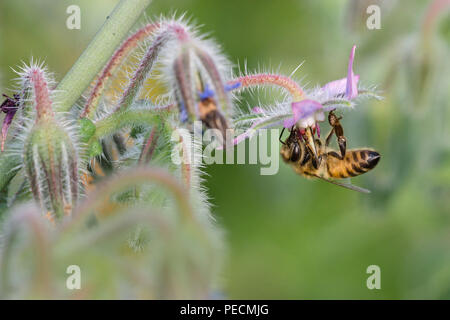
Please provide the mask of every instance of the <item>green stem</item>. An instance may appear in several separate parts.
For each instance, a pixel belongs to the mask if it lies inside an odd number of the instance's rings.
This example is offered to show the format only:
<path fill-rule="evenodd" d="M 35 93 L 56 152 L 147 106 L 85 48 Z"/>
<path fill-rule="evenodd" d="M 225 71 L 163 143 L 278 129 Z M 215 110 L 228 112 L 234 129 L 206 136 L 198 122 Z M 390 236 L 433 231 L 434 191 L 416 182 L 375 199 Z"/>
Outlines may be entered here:
<path fill-rule="evenodd" d="M 69 111 L 77 100 L 108 61 L 129 30 L 135 23 L 146 7 L 150 4 L 151 0 L 121 0 L 101 28 L 89 45 L 66 75 L 58 85 L 55 99 L 59 104 L 58 111 Z"/>
<path fill-rule="evenodd" d="M 3 190 L 9 183 L 14 177 L 18 170 L 18 167 L 21 161 L 20 157 L 21 156 L 2 153 L 0 155 L 0 190 Z"/>
<path fill-rule="evenodd" d="M 66 233 L 69 229 L 73 230 L 75 226 L 79 226 L 92 211 L 106 199 L 112 195 L 126 188 L 140 184 L 152 182 L 160 185 L 166 188 L 173 196 L 178 206 L 182 218 L 186 221 L 195 221 L 195 215 L 191 207 L 189 197 L 185 187 L 181 184 L 168 172 L 159 168 L 140 167 L 130 170 L 122 171 L 106 181 L 92 192 L 89 197 L 77 208 L 72 220 L 68 221 L 59 232 Z"/>
<path fill-rule="evenodd" d="M 141 111 L 127 110 L 128 111 L 118 112 L 114 113 L 107 118 L 96 122 L 96 131 L 94 137 L 91 139 L 100 139 L 107 136 L 111 135 L 115 133 L 119 130 L 128 127 L 141 125 L 148 126 L 153 126 L 159 123 L 161 120 L 157 112 L 152 112 L 148 110 Z"/>
<path fill-rule="evenodd" d="M 143 148 L 142 149 L 139 159 L 139 164 L 144 164 L 149 162 L 155 149 L 157 144 L 158 136 L 157 127 L 153 127 L 145 144 Z"/>
<path fill-rule="evenodd" d="M 21 228 L 28 226 L 27 233 L 31 234 L 32 238 L 31 242 L 34 246 L 35 256 L 36 260 L 33 281 L 34 279 L 34 289 L 38 290 L 37 292 L 46 296 L 50 296 L 50 261 L 49 240 L 46 231 L 44 227 L 42 218 L 37 211 L 32 207 L 22 207 L 12 213 L 9 219 L 5 224 L 2 246 L 0 253 L 0 298 L 5 299 L 10 291 L 9 284 L 12 271 L 10 267 L 11 257 L 13 253 L 14 243 L 19 237 L 19 232 Z"/>
<path fill-rule="evenodd" d="M 61 256 L 65 257 L 69 256 L 75 252 L 88 249 L 103 241 L 107 240 L 110 242 L 118 238 L 118 234 L 129 229 L 134 226 L 145 224 L 154 228 L 162 236 L 166 238 L 172 233 L 171 228 L 162 214 L 149 211 L 148 208 L 140 208 L 126 214 L 111 218 L 108 222 L 102 224 L 97 228 L 89 230 L 82 234 L 74 234 L 72 240 L 69 242 L 58 241 L 63 244 L 57 246 L 55 250 L 57 256 Z M 60 233 L 59 236 L 63 237 L 68 233 Z"/>

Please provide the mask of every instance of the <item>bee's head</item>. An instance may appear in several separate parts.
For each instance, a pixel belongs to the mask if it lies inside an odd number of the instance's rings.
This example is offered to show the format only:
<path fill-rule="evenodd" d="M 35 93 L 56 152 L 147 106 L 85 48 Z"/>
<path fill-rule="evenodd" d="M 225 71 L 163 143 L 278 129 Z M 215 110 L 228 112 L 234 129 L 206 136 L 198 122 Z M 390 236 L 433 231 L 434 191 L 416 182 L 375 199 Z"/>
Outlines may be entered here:
<path fill-rule="evenodd" d="M 297 162 L 301 157 L 302 153 L 301 142 L 299 137 L 297 134 L 297 130 L 293 129 L 291 131 L 289 136 L 285 141 L 281 148 L 280 152 L 285 162 Z"/>

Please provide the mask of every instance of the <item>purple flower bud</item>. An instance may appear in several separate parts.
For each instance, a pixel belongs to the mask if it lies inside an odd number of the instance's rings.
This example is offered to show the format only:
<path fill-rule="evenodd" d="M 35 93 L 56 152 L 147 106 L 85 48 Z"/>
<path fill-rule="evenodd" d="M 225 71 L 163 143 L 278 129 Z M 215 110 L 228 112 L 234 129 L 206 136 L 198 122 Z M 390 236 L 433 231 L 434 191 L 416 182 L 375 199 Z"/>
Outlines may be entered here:
<path fill-rule="evenodd" d="M 19 103 L 19 95 L 16 94 L 11 98 L 3 94 L 3 95 L 6 99 L 0 106 L 0 110 L 6 114 L 5 118 L 4 119 L 2 127 L 1 146 L 1 150 L 3 153 L 4 148 L 4 144 L 6 139 L 8 130 L 11 123 L 17 111 Z"/>

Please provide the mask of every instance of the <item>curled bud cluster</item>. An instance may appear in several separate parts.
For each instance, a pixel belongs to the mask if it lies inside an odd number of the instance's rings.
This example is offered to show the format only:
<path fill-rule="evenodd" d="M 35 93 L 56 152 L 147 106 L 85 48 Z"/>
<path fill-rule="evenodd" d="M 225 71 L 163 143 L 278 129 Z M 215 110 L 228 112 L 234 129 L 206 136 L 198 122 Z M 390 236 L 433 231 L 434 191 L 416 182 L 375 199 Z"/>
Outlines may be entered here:
<path fill-rule="evenodd" d="M 171 37 L 161 55 L 163 57 L 162 61 L 164 78 L 170 95 L 174 98 L 179 110 L 181 122 L 191 123 L 195 120 L 201 120 L 209 128 L 218 129 L 225 137 L 225 132 L 229 125 L 233 109 L 232 98 L 226 84 L 231 73 L 231 66 L 227 59 L 220 53 L 216 44 L 197 35 L 198 34 L 181 21 L 168 21 L 161 24 L 160 30 L 156 33 L 167 34 Z"/>

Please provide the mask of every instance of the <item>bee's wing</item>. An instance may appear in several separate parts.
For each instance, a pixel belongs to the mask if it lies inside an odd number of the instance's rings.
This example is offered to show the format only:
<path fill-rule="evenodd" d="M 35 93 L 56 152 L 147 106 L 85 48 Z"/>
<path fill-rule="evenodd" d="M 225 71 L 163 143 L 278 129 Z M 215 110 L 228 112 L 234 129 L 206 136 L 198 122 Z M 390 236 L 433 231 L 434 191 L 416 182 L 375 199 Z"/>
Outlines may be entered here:
<path fill-rule="evenodd" d="M 332 180 L 321 177 L 317 175 L 315 175 L 316 177 L 321 179 L 323 180 L 339 186 L 355 191 L 368 194 L 368 193 L 372 193 L 371 192 L 370 190 L 359 187 L 352 184 L 351 183 L 339 182 L 335 180 Z"/>

